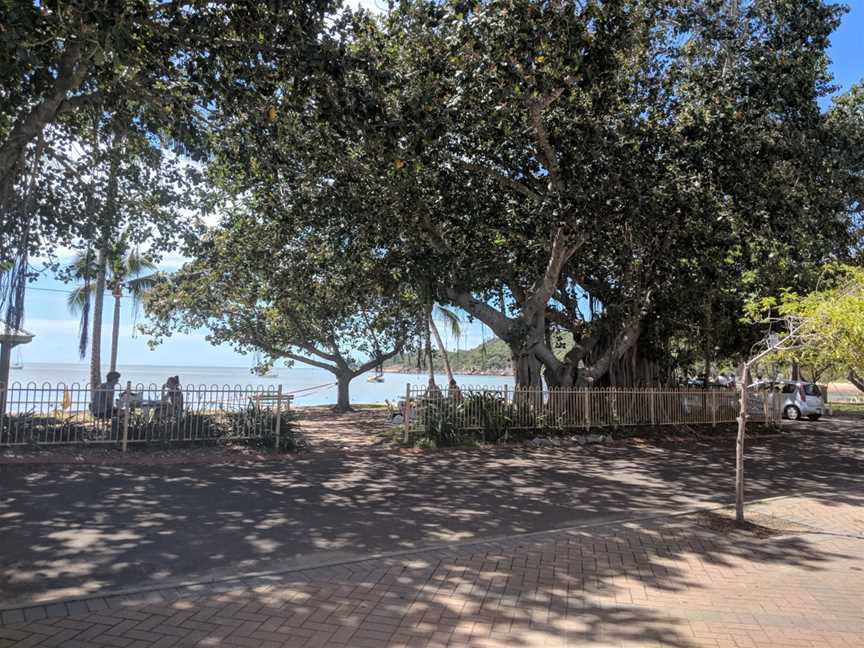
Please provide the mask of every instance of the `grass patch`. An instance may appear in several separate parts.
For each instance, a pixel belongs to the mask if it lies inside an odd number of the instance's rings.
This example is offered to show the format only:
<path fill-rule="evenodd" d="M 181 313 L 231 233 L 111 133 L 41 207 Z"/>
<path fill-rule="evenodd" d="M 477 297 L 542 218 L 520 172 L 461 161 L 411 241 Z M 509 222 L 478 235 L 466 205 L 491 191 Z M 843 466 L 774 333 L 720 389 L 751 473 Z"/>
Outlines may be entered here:
<path fill-rule="evenodd" d="M 833 402 L 829 403 L 832 413 L 837 414 L 850 414 L 860 416 L 864 416 L 864 403 L 842 402 Z"/>

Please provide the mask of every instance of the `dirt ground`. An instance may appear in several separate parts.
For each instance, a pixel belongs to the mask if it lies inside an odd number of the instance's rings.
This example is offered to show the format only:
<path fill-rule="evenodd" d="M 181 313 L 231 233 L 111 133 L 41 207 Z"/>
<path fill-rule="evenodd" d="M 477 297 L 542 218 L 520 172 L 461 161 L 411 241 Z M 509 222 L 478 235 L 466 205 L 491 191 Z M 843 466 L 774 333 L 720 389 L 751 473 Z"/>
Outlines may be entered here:
<path fill-rule="evenodd" d="M 297 417 L 296 424 L 299 428 L 304 445 L 303 449 L 310 452 L 357 451 L 392 448 L 395 444 L 393 435 L 399 428 L 390 424 L 388 409 L 375 407 L 359 408 L 349 413 L 335 413 L 328 407 L 306 407 L 297 409 Z"/>

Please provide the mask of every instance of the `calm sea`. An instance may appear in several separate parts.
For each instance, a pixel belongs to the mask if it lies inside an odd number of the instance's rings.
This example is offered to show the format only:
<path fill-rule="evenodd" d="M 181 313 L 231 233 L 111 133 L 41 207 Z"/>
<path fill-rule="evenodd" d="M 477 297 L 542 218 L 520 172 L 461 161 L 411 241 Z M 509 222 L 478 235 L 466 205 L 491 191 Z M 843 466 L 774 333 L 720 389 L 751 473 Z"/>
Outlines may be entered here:
<path fill-rule="evenodd" d="M 262 377 L 254 375 L 247 367 L 208 367 L 140 365 L 119 365 L 118 370 L 121 374 L 121 386 L 128 380 L 135 384 L 154 384 L 161 387 L 169 376 L 179 376 L 181 385 L 245 385 L 276 387 L 281 383 L 284 394 L 315 387 L 322 388 L 295 395 L 296 405 L 316 405 L 332 403 L 336 401 L 335 377 L 322 369 L 308 367 L 275 367 L 276 377 Z M 351 384 L 351 398 L 354 403 L 382 403 L 387 399 L 392 401 L 405 392 L 406 383 L 425 384 L 427 379 L 425 374 L 384 373 L 384 383 L 366 382 L 371 373 L 356 378 Z M 24 384 L 32 382 L 40 385 L 46 383 L 84 384 L 88 382 L 89 368 L 87 364 L 37 363 L 25 363 L 24 368 L 10 371 L 10 382 Z M 511 378 L 495 376 L 456 376 L 461 386 L 478 385 L 498 386 L 514 384 Z M 440 374 L 436 379 L 442 387 L 447 384 L 446 376 Z"/>

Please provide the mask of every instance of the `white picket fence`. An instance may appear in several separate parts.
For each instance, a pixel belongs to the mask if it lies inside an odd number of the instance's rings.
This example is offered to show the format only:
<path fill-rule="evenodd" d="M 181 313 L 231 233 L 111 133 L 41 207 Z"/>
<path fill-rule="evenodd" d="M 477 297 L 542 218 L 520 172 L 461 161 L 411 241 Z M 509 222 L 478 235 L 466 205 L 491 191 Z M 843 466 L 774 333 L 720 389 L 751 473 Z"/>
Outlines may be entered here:
<path fill-rule="evenodd" d="M 169 401 L 164 386 L 125 383 L 109 396 L 112 406 L 107 416 L 97 418 L 91 410 L 93 391 L 89 384 L 31 383 L 11 383 L 8 388 L 0 383 L 0 446 L 80 444 L 119 444 L 125 449 L 127 444 L 264 439 L 272 435 L 277 439 L 283 428 L 283 414 L 289 410 L 292 396 L 282 394 L 282 387 L 257 387 L 237 385 L 182 385 L 182 407 Z"/>
<path fill-rule="evenodd" d="M 515 389 L 508 387 L 462 387 L 457 390 L 442 389 L 430 392 L 426 386 L 408 385 L 405 396 L 408 403 L 406 429 L 410 433 L 446 429 L 467 432 L 513 430 L 570 430 L 617 427 L 682 425 L 714 425 L 737 421 L 740 405 L 740 391 L 734 389 L 607 388 L 553 390 L 535 389 Z M 778 424 L 782 416 L 780 400 L 765 396 L 763 392 L 751 391 L 748 395 L 748 420 Z"/>

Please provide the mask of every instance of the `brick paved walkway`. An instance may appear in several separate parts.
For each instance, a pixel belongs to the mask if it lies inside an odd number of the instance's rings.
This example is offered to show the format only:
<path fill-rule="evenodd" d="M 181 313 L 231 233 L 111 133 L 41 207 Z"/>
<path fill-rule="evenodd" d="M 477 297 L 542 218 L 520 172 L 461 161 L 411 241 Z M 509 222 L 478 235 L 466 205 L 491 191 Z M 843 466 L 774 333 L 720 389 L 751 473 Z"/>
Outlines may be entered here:
<path fill-rule="evenodd" d="M 486 542 L 254 579 L 3 612 L 0 628 L 0 646 L 112 646 L 136 648 L 182 646 L 268 647 L 491 646 L 560 646 L 787 647 L 864 647 L 864 493 L 840 493 L 832 500 L 803 497 L 782 499 L 751 506 L 748 511 L 756 525 L 747 531 L 727 531 L 728 511 L 542 533 L 502 541 Z"/>

